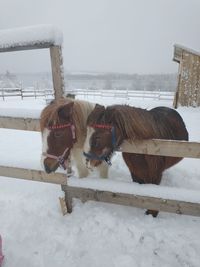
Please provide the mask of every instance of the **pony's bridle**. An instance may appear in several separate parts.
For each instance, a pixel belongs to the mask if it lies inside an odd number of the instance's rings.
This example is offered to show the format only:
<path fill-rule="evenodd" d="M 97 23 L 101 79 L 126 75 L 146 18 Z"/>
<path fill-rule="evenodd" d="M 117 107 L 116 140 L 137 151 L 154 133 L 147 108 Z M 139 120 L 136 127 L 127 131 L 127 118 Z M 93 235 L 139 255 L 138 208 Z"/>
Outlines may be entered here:
<path fill-rule="evenodd" d="M 117 150 L 117 146 L 116 135 L 115 127 L 113 125 L 99 124 L 94 124 L 89 126 L 93 128 L 106 129 L 111 130 L 112 144 L 113 151 Z M 110 166 L 112 165 L 111 161 L 110 160 L 110 153 L 108 154 L 104 154 L 100 156 L 98 156 L 92 153 L 89 153 L 83 152 L 83 154 L 87 159 L 88 160 L 92 160 L 90 159 L 104 161 Z"/>
<path fill-rule="evenodd" d="M 48 158 L 54 159 L 58 162 L 60 167 L 62 167 L 65 171 L 67 167 L 66 164 L 65 156 L 67 152 L 67 151 L 71 149 L 71 147 L 67 147 L 64 151 L 62 155 L 58 156 L 53 155 L 48 153 L 42 153 L 42 155 Z M 58 130 L 67 128 L 71 128 L 72 138 L 72 142 L 75 143 L 76 141 L 76 135 L 75 128 L 74 124 L 70 123 L 66 124 L 63 124 L 48 126 L 48 129 L 51 130 Z"/>

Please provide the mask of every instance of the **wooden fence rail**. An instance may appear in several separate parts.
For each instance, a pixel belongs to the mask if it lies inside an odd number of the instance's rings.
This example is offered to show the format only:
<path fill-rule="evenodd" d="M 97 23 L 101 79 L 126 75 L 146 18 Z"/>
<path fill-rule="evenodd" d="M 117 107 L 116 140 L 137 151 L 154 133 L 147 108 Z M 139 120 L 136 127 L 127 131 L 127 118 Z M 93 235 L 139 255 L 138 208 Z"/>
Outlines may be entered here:
<path fill-rule="evenodd" d="M 177 157 L 196 158 L 200 158 L 200 142 L 195 142 L 181 141 L 171 140 L 154 139 L 150 140 L 143 140 L 141 141 L 137 140 L 133 142 L 124 141 L 119 150 L 119 152 L 137 153 L 144 154 L 157 155 Z M 4 128 L 21 130 L 36 131 L 40 131 L 39 119 L 24 118 L 4 117 L 0 117 L 0 128 Z"/>
<path fill-rule="evenodd" d="M 110 190 L 102 189 L 101 190 L 88 187 L 89 188 L 78 186 L 62 185 L 62 189 L 65 193 L 65 201 L 68 214 L 72 212 L 72 198 L 77 198 L 84 202 L 90 200 L 108 203 L 112 203 L 122 205 L 136 207 L 144 209 L 156 210 L 161 211 L 179 214 L 182 214 L 196 216 L 200 216 L 200 203 L 191 201 L 185 201 L 178 199 L 173 199 L 161 197 L 155 197 L 148 194 L 148 189 L 144 194 L 130 193 L 121 193 Z M 164 186 L 157 186 L 153 185 L 151 189 L 155 189 L 158 193 L 164 190 L 170 190 L 170 188 L 164 188 Z M 199 195 L 198 192 L 199 191 L 185 190 L 184 194 L 188 194 Z M 177 188 L 172 192 L 176 195 L 180 190 Z M 129 188 L 136 186 L 132 183 Z M 99 183 L 105 184 L 105 181 L 100 181 Z M 117 181 L 112 181 L 114 187 L 116 182 Z"/>
<path fill-rule="evenodd" d="M 0 175 L 5 177 L 21 179 L 32 181 L 60 184 L 65 194 L 66 212 L 72 212 L 72 198 L 78 198 L 83 202 L 90 200 L 136 207 L 144 209 L 154 209 L 160 211 L 196 216 L 200 216 L 200 199 L 199 192 L 194 190 L 184 190 L 184 192 L 179 188 L 171 188 L 163 186 L 150 185 L 150 188 L 133 183 L 129 184 L 127 182 L 128 190 L 132 189 L 133 192 L 128 192 L 122 188 L 125 183 L 110 180 L 100 179 L 84 178 L 80 183 L 80 179 L 74 178 L 69 178 L 69 183 L 67 180 L 67 176 L 61 173 L 51 174 L 46 174 L 45 172 L 36 170 L 20 168 L 16 167 L 0 166 Z M 107 188 L 116 188 L 116 183 L 120 183 L 119 188 L 124 192 L 119 192 L 115 190 L 110 190 Z M 156 192 L 154 197 L 152 195 L 152 191 Z M 185 195 L 189 195 L 188 200 L 187 201 Z M 169 190 L 173 191 L 171 195 Z M 160 195 L 164 195 L 164 197 L 160 197 Z"/>
<path fill-rule="evenodd" d="M 17 167 L 1 166 L 0 167 L 0 176 L 3 176 L 13 178 L 28 180 L 33 181 L 43 182 L 56 184 L 65 185 L 67 180 L 67 179 L 66 175 L 60 173 L 54 174 L 48 174 L 43 171 L 34 170 L 30 169 L 21 168 Z"/>

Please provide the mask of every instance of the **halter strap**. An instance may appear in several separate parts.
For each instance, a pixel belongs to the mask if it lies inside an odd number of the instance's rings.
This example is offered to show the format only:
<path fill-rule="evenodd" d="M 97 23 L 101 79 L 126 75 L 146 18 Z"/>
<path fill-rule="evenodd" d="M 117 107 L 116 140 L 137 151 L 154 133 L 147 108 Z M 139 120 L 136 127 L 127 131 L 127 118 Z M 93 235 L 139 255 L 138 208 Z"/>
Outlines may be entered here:
<path fill-rule="evenodd" d="M 50 130 L 54 130 L 67 128 L 71 126 L 73 124 L 69 123 L 67 124 L 63 124 L 48 126 L 49 131 Z"/>
<path fill-rule="evenodd" d="M 94 124 L 89 126 L 95 128 L 107 129 L 111 129 L 113 126 L 112 125 L 100 124 Z"/>
<path fill-rule="evenodd" d="M 53 159 L 55 159 L 64 170 L 66 170 L 66 166 L 64 157 L 66 153 L 69 149 L 68 146 L 64 151 L 62 155 L 58 156 L 53 155 L 48 153 L 42 153 L 43 156 Z"/>
<path fill-rule="evenodd" d="M 117 149 L 116 138 L 116 134 L 115 127 L 113 125 L 99 124 L 92 124 L 94 125 L 90 125 L 90 127 L 104 129 L 110 129 L 111 131 L 112 138 L 112 142 L 113 150 L 115 150 Z M 98 156 L 92 153 L 89 153 L 83 152 L 83 155 L 89 160 L 93 159 L 96 160 L 105 161 L 110 167 L 112 164 L 110 160 L 110 158 L 108 154 L 104 154 L 100 156 Z"/>
<path fill-rule="evenodd" d="M 68 153 L 66 152 L 72 148 L 67 147 L 64 151 L 62 155 L 58 156 L 53 155 L 48 153 L 42 153 L 42 155 L 48 158 L 54 159 L 58 162 L 60 167 L 62 167 L 65 171 L 67 167 L 66 166 L 66 160 L 64 159 L 65 155 L 65 154 Z M 62 129 L 70 127 L 71 129 L 73 143 L 77 142 L 76 141 L 76 133 L 74 124 L 70 123 L 66 124 L 64 124 L 48 126 L 48 129 L 51 130 L 55 130 Z"/>
<path fill-rule="evenodd" d="M 116 134 L 115 127 L 113 125 L 103 124 L 94 124 L 89 126 L 93 128 L 105 129 L 109 129 L 111 130 L 112 138 L 112 145 L 115 151 L 117 147 L 116 140 Z"/>
<path fill-rule="evenodd" d="M 83 154 L 87 159 L 88 160 L 94 159 L 95 160 L 105 161 L 110 167 L 112 164 L 108 155 L 104 155 L 98 156 L 92 153 L 89 153 L 83 152 Z"/>

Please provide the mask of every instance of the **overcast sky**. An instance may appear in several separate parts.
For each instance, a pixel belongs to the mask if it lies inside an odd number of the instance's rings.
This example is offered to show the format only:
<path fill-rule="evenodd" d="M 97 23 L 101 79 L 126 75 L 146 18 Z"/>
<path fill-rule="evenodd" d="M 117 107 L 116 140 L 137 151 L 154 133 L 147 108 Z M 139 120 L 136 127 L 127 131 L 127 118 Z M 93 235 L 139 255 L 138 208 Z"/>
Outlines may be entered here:
<path fill-rule="evenodd" d="M 64 54 L 64 68 L 68 71 L 82 71 L 136 73 L 169 73 L 177 71 L 177 63 L 172 62 L 173 52 L 173 44 L 178 43 L 196 50 L 200 52 L 200 0 L 0 0 L 0 29 L 6 29 L 10 28 L 40 24 L 55 24 L 63 31 L 64 39 L 63 56 Z M 48 51 L 42 50 L 38 51 L 34 51 L 0 54 L 0 73 L 6 70 L 17 72 L 48 71 L 50 67 L 49 55 Z"/>

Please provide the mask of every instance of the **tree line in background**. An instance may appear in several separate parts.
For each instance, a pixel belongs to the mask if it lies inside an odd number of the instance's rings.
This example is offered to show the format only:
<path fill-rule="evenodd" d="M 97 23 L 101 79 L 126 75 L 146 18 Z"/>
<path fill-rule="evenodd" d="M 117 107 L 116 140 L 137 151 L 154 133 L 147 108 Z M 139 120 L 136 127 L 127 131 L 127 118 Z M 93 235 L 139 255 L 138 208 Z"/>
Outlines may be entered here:
<path fill-rule="evenodd" d="M 101 89 L 132 90 L 159 91 L 169 91 L 173 92 L 176 90 L 177 82 L 177 74 L 153 74 L 149 75 L 133 74 L 105 73 L 107 74 L 89 73 L 65 73 L 65 84 L 66 90 L 85 89 L 99 90 Z M 25 88 L 32 87 L 36 87 L 39 89 L 49 89 L 53 87 L 52 82 L 52 78 L 50 73 L 25 73 L 15 74 L 8 71 L 6 73 L 0 74 L 0 88 L 11 88 L 23 86 Z"/>

